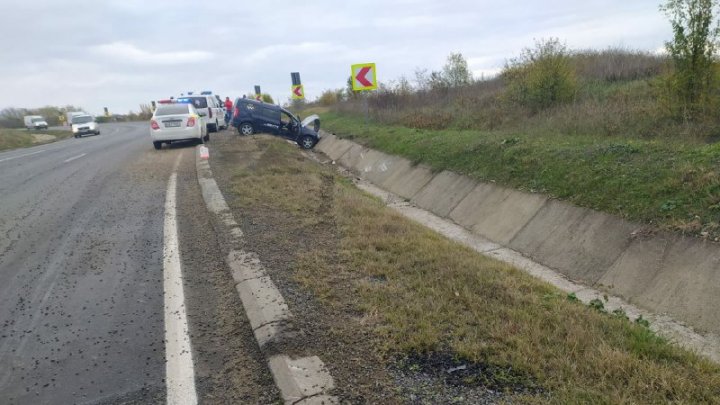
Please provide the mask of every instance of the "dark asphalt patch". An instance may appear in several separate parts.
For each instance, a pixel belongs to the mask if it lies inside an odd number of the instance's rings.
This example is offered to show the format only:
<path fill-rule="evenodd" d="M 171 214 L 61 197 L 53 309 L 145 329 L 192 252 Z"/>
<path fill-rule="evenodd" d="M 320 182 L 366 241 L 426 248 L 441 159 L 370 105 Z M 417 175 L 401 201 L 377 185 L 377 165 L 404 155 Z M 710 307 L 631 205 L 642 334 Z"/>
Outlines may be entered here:
<path fill-rule="evenodd" d="M 58 165 L 62 160 L 57 155 L 44 154 L 15 174 L 15 192 L 2 195 L 0 210 L 0 231 L 12 241 L 8 244 L 0 243 L 0 365 L 0 404 L 164 402 L 164 372 L 162 264 L 162 231 L 165 188 L 173 157 L 150 155 L 144 126 L 128 126 L 118 138 L 102 137 L 88 145 L 88 156 L 81 161 Z"/>
<path fill-rule="evenodd" d="M 508 394 L 519 394 L 536 396 L 541 394 L 545 391 L 531 380 L 530 376 L 518 370 L 514 370 L 510 367 L 504 367 L 461 359 L 451 352 L 447 351 L 435 351 L 427 353 L 412 353 L 396 361 L 395 372 L 399 380 L 416 381 L 411 384 L 402 384 L 409 396 L 419 397 L 420 391 L 427 399 L 428 393 L 447 398 L 460 397 L 466 401 L 473 397 L 473 403 L 478 403 L 500 401 Z"/>

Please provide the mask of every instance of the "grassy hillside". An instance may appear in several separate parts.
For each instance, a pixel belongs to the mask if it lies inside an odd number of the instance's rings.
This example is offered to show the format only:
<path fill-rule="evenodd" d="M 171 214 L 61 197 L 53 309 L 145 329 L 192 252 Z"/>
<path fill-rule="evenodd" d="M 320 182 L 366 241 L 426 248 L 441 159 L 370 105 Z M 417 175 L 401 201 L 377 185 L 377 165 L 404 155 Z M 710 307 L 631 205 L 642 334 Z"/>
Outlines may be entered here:
<path fill-rule="evenodd" d="M 372 395 L 391 385 L 411 403 L 474 403 L 473 390 L 493 389 L 504 397 L 487 402 L 576 404 L 653 403 L 715 403 L 720 393 L 720 368 L 656 336 L 640 322 L 627 320 L 621 311 L 610 314 L 587 306 L 531 276 L 450 241 L 386 207 L 384 203 L 357 190 L 330 165 L 319 165 L 298 153 L 298 149 L 273 137 L 255 137 L 224 143 L 213 168 L 226 176 L 232 209 L 252 219 L 246 230 L 264 261 L 272 261 L 275 267 L 286 261 L 288 268 L 275 268 L 279 280 L 290 276 L 302 287 L 291 294 L 289 305 L 319 305 L 323 312 L 308 311 L 300 315 L 314 318 L 308 328 L 328 337 L 318 338 L 318 349 L 329 343 L 334 348 L 323 353 L 328 364 L 341 364 L 327 358 L 350 359 L 351 367 L 339 367 L 361 381 L 368 369 L 394 370 L 412 378 L 406 386 L 399 378 L 388 382 L 381 370 L 369 384 L 359 383 L 352 389 L 364 399 L 346 402 L 395 403 Z M 434 397 L 444 389 L 426 382 L 435 377 L 463 391 L 452 399 Z"/>
<path fill-rule="evenodd" d="M 720 114 L 708 113 L 690 121 L 679 119 L 673 110 L 665 79 L 668 63 L 657 56 L 619 51 L 575 53 L 568 58 L 574 89 L 570 99 L 541 108 L 514 100 L 511 78 L 505 76 L 458 87 L 438 86 L 409 90 L 400 86 L 388 86 L 368 98 L 370 122 L 365 124 L 363 95 L 350 96 L 325 105 L 318 103 L 302 113 L 322 112 L 324 129 L 375 148 L 432 166 L 436 170 L 452 170 L 485 181 L 491 181 L 519 189 L 542 193 L 587 207 L 615 214 L 629 219 L 715 240 L 720 238 L 720 134 Z"/>
<path fill-rule="evenodd" d="M 28 131 L 24 129 L 12 129 L 0 128 L 0 151 L 5 150 L 26 147 L 45 143 L 52 142 L 72 136 L 72 132 L 68 130 L 55 130 L 33 131 Z M 34 136 L 32 135 L 49 135 L 54 136 L 54 138 Z"/>

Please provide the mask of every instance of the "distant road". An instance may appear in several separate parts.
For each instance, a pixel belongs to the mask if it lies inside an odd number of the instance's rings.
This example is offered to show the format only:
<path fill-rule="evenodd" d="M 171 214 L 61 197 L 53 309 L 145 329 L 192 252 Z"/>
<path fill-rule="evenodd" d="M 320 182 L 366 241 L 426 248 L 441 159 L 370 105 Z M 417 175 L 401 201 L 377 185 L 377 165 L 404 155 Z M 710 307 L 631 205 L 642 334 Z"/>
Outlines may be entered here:
<path fill-rule="evenodd" d="M 176 144 L 154 151 L 148 132 L 149 123 L 116 123 L 101 125 L 102 134 L 0 153 L 0 404 L 154 404 L 166 402 L 166 396 L 189 398 L 188 393 L 197 392 L 198 399 L 211 398 L 218 403 L 238 403 L 239 398 L 258 398 L 250 402 L 273 403 L 276 393 L 272 378 L 259 353 L 217 243 L 200 191 L 195 172 L 194 143 Z M 243 365 L 228 370 L 228 361 Z M 166 358 L 173 371 L 166 374 Z"/>
<path fill-rule="evenodd" d="M 0 153 L 0 311 L 0 365 L 0 403 L 77 403 L 133 394 L 138 391 L 163 391 L 164 365 L 163 348 L 162 241 L 164 194 L 173 156 L 166 154 L 155 161 L 148 153 L 151 146 L 145 124 L 113 124 L 103 126 L 101 135 L 61 141 L 46 145 Z"/>

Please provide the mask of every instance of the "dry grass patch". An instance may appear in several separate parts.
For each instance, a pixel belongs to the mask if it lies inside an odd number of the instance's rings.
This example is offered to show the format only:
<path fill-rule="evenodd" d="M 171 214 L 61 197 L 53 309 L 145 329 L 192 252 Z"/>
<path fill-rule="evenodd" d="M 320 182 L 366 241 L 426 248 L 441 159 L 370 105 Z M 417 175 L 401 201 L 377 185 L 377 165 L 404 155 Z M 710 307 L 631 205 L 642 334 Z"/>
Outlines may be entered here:
<path fill-rule="evenodd" d="M 717 367 L 665 342 L 646 328 L 568 300 L 565 295 L 518 270 L 478 254 L 405 219 L 382 204 L 350 187 L 338 187 L 335 216 L 342 233 L 340 264 L 323 266 L 302 267 L 320 290 L 332 289 L 331 284 L 323 285 L 325 280 L 337 279 L 340 273 L 355 280 L 363 311 L 379 314 L 381 320 L 376 327 L 386 353 L 424 353 L 449 351 L 471 362 L 495 366 L 513 372 L 502 377 L 518 383 L 537 385 L 547 390 L 552 402 L 574 403 L 579 402 L 714 402 L 720 398 L 720 371 Z M 318 278 L 320 268 L 325 272 Z"/>
<path fill-rule="evenodd" d="M 336 245 L 311 247 L 297 254 L 294 269 L 296 279 L 326 305 L 335 308 L 351 308 L 358 314 L 352 322 L 355 327 L 372 329 L 376 346 L 384 353 L 390 367 L 400 367 L 447 376 L 446 367 L 456 364 L 468 365 L 453 383 L 471 387 L 479 385 L 506 391 L 512 399 L 522 402 L 581 403 L 716 403 L 720 397 L 720 368 L 659 338 L 644 326 L 633 324 L 623 317 L 602 313 L 572 300 L 558 290 L 519 271 L 448 240 L 386 208 L 382 202 L 359 191 L 328 167 L 322 167 L 302 157 L 296 148 L 279 141 L 269 140 L 260 162 L 251 169 L 240 169 L 236 178 L 236 191 L 243 194 L 243 204 L 291 212 L 299 227 L 321 222 L 335 226 L 340 239 Z"/>
<path fill-rule="evenodd" d="M 71 131 L 55 130 L 46 130 L 41 132 L 29 131 L 22 129 L 8 129 L 0 128 L 0 151 L 5 150 L 27 147 L 40 144 L 52 142 L 63 139 L 68 138 L 73 135 Z M 38 135 L 45 135 L 45 137 L 41 137 Z"/>

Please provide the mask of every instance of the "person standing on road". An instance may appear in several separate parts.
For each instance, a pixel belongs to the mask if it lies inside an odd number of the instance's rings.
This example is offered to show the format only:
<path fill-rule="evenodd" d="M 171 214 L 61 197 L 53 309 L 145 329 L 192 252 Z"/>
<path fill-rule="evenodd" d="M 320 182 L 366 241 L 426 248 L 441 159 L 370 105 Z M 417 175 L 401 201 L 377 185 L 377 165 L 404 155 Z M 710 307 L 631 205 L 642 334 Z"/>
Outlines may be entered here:
<path fill-rule="evenodd" d="M 226 99 L 224 103 L 225 104 L 226 114 L 226 122 L 230 122 L 232 116 L 232 112 L 233 104 L 231 100 L 226 95 Z"/>

